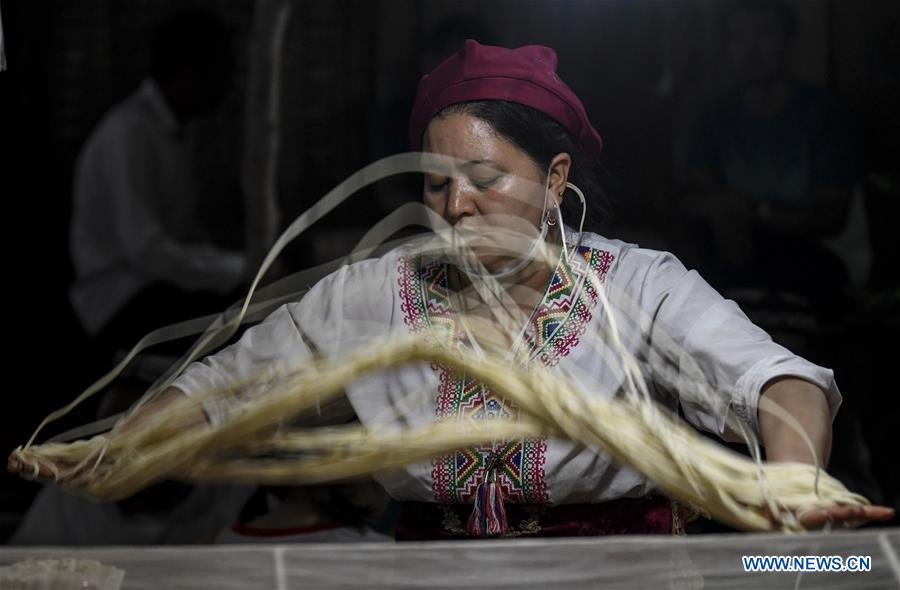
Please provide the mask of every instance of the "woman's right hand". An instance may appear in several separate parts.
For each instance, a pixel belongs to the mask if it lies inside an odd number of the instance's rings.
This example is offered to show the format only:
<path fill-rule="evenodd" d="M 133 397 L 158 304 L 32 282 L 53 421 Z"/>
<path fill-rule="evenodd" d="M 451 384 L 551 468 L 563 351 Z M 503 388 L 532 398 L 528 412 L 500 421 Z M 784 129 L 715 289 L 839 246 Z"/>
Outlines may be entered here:
<path fill-rule="evenodd" d="M 135 432 L 147 424 L 151 417 L 168 408 L 173 404 L 183 399 L 185 394 L 177 388 L 170 388 L 163 392 L 155 399 L 149 402 L 120 421 L 105 436 L 112 439 Z M 28 461 L 15 451 L 8 456 L 7 471 L 11 474 L 31 479 L 41 479 L 54 480 L 56 475 L 50 466 L 44 463 Z M 177 425 L 179 429 L 187 430 L 208 423 L 207 417 L 201 406 L 197 406 L 196 411 L 189 414 L 180 419 Z M 57 472 L 65 472 L 67 465 L 55 465 Z"/>
<path fill-rule="evenodd" d="M 26 479 L 54 479 L 54 474 L 46 465 L 38 464 L 36 470 L 34 465 L 28 462 L 18 456 L 17 451 L 13 451 L 8 457 L 7 470 L 11 475 L 18 475 Z"/>

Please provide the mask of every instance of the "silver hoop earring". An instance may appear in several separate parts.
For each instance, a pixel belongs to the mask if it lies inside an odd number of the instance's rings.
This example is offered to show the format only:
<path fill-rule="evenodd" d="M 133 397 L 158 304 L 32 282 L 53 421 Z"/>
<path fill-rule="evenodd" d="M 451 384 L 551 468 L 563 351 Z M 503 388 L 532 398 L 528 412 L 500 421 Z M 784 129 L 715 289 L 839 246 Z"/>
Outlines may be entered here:
<path fill-rule="evenodd" d="M 582 212 L 578 229 L 578 243 L 574 245 L 573 250 L 577 250 L 580 244 L 585 222 L 587 205 L 585 197 L 581 189 L 571 182 L 566 181 L 566 188 L 570 189 L 575 192 L 579 199 L 582 206 Z"/>
<path fill-rule="evenodd" d="M 577 186 L 570 182 L 566 182 L 566 187 L 574 191 L 577 195 L 579 199 L 582 206 L 582 212 L 580 220 L 579 229 L 578 227 L 579 234 L 583 232 L 584 225 L 586 217 L 586 210 L 587 208 L 586 199 L 583 192 Z"/>

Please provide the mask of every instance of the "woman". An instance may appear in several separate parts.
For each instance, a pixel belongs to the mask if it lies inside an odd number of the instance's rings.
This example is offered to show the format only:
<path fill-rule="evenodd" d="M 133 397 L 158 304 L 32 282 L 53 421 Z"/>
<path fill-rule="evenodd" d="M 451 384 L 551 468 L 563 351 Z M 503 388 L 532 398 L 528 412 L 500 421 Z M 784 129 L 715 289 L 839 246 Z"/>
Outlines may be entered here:
<path fill-rule="evenodd" d="M 234 383 L 277 361 L 302 359 L 314 353 L 334 358 L 389 335 L 432 332 L 449 345 L 508 352 L 512 363 L 539 363 L 574 378 L 592 395 L 617 395 L 623 388 L 617 357 L 603 336 L 615 314 L 627 352 L 641 361 L 652 392 L 662 404 L 680 408 L 691 423 L 728 438 L 728 413 L 761 439 L 770 461 L 815 461 L 802 439 L 779 419 L 757 411 L 760 396 L 771 398 L 795 415 L 813 442 L 817 461 L 826 462 L 831 442 L 830 424 L 841 398 L 831 372 L 792 355 L 751 324 L 734 304 L 724 300 L 694 272 L 686 270 L 674 257 L 565 227 L 561 210 L 591 186 L 590 163 L 602 146 L 577 96 L 555 75 L 556 55 L 549 47 L 529 46 L 513 50 L 469 42 L 420 82 L 409 128 L 412 148 L 443 157 L 425 174 L 424 203 L 448 225 L 462 245 L 457 256 L 427 256 L 402 247 L 380 258 L 346 266 L 319 282 L 301 301 L 281 307 L 232 346 L 188 368 L 159 403 Z M 467 449 L 378 478 L 390 495 L 403 502 L 398 539 L 501 535 L 586 535 L 629 532 L 673 533 L 677 527 L 669 500 L 655 495 L 653 484 L 638 473 L 566 440 L 528 438 Z M 439 366 L 419 365 L 360 378 L 345 389 L 349 407 L 330 408 L 336 420 L 352 411 L 365 425 L 416 426 L 439 420 L 515 419 L 518 408 L 482 385 Z M 835 507 L 799 514 L 805 526 L 891 517 L 888 509 Z M 507 508 L 493 514 L 469 514 L 472 505 L 490 484 Z M 715 395 L 711 408 L 686 394 L 701 373 Z M 223 421 L 230 406 L 206 404 L 209 421 Z M 600 305 L 596 282 L 603 282 L 611 307 Z M 492 298 L 504 300 L 499 314 Z"/>

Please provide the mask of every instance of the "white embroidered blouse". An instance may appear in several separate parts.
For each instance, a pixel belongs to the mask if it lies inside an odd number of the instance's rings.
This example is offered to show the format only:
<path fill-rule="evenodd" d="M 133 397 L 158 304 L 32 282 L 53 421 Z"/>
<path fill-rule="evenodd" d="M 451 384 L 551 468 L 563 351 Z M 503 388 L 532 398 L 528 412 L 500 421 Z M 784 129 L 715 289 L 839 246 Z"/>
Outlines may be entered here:
<path fill-rule="evenodd" d="M 757 403 L 763 385 L 776 376 L 793 375 L 813 382 L 826 392 L 833 418 L 841 399 L 831 371 L 810 363 L 773 342 L 765 332 L 750 322 L 734 302 L 724 299 L 694 271 L 688 271 L 674 256 L 586 233 L 568 264 L 562 258 L 522 337 L 533 361 L 575 375 L 586 393 L 608 396 L 623 395 L 621 369 L 615 354 L 606 346 L 603 328 L 610 320 L 586 274 L 591 273 L 604 285 L 625 347 L 638 359 L 652 394 L 663 404 L 680 410 L 689 423 L 727 438 L 726 416 L 729 412 L 758 432 Z M 248 330 L 237 344 L 190 366 L 173 384 L 189 395 L 234 382 L 274 362 L 303 359 L 313 349 L 331 358 L 390 337 L 436 329 L 456 345 L 462 345 L 455 313 L 449 297 L 446 266 L 438 261 L 424 262 L 402 247 L 380 258 L 342 267 L 315 285 L 301 301 L 282 306 L 260 324 Z M 646 495 L 655 485 L 632 469 L 613 464 L 609 457 L 564 440 L 529 438 L 499 443 L 500 467 L 496 471 L 507 501 L 556 504 L 596 502 Z M 363 376 L 346 388 L 347 397 L 361 423 L 402 428 L 448 419 L 516 418 L 515 406 L 465 377 L 436 366 L 424 364 Z M 483 481 L 491 445 L 459 451 L 378 479 L 396 499 L 444 503 L 471 502 L 478 484 Z M 713 405 L 698 403 L 689 392 L 700 377 L 716 392 Z M 223 420 L 227 407 L 206 405 L 212 422 Z"/>

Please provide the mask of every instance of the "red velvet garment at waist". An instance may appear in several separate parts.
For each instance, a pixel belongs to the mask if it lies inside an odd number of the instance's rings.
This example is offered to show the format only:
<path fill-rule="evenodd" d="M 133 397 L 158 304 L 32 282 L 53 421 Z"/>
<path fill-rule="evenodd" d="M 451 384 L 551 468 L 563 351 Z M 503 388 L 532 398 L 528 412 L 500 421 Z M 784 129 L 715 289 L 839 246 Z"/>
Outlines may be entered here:
<path fill-rule="evenodd" d="M 657 534 L 670 535 L 679 533 L 673 523 L 673 504 L 670 499 L 656 494 L 639 498 L 625 498 L 597 504 L 573 504 L 557 506 L 507 503 L 505 507 L 509 529 L 504 537 L 547 537 L 592 536 L 627 534 Z M 431 503 L 403 502 L 396 528 L 396 540 L 401 541 L 411 541 L 472 538 L 466 530 L 466 523 L 472 510 L 472 504 L 441 505 Z"/>

